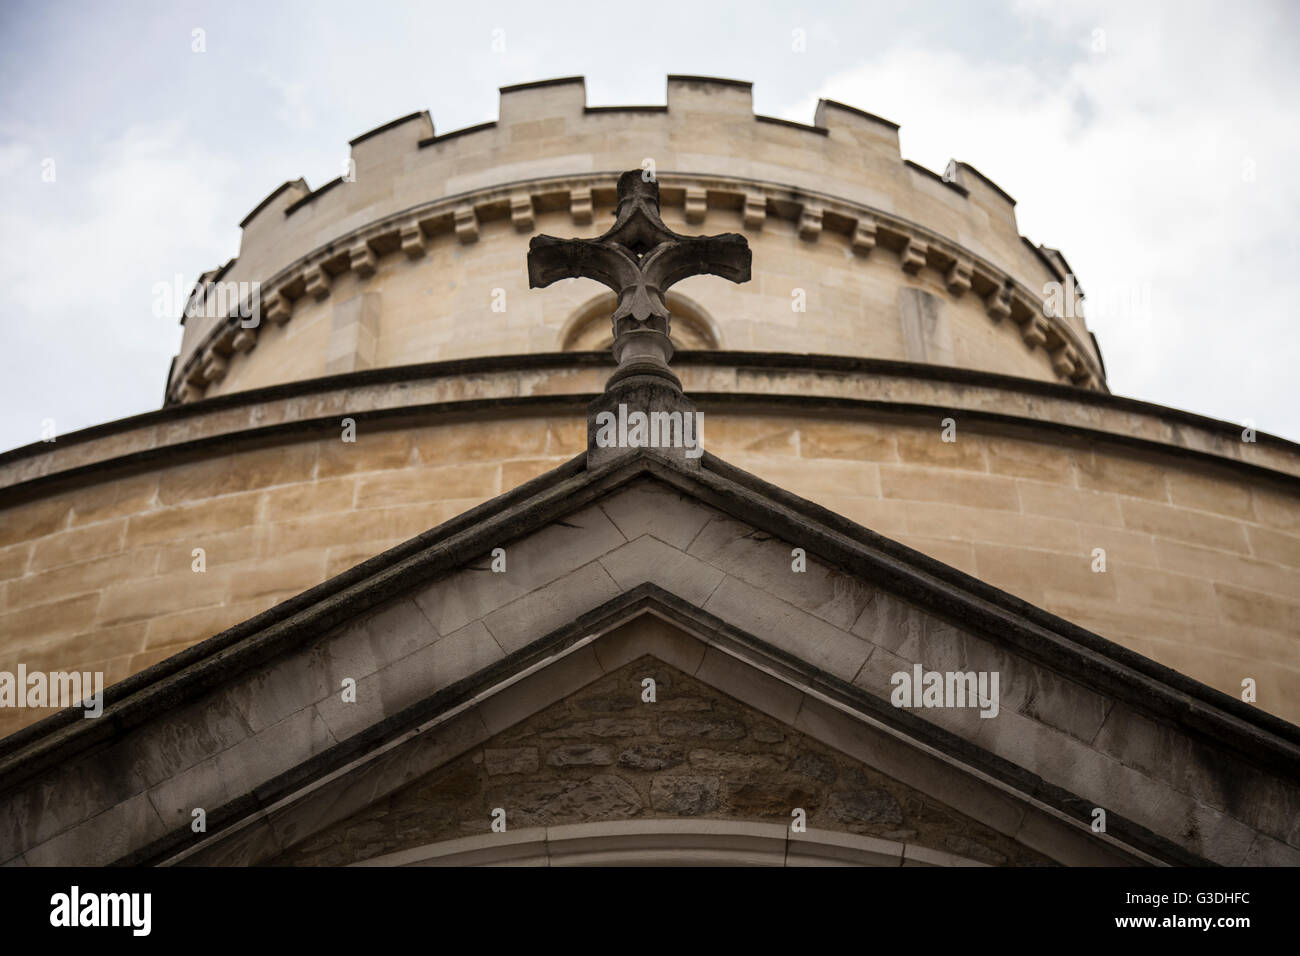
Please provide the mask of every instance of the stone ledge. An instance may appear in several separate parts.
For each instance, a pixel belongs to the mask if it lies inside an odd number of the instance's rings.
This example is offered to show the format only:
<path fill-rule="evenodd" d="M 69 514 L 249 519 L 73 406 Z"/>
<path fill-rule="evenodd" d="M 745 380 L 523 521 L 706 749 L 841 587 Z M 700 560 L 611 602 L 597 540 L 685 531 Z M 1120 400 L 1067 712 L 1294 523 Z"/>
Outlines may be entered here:
<path fill-rule="evenodd" d="M 390 423 L 419 414 L 516 414 L 562 409 L 577 415 L 600 392 L 612 362 L 605 352 L 572 352 L 490 357 L 375 369 L 277 385 L 166 408 L 61 436 L 57 444 L 35 443 L 0 454 L 0 486 L 14 502 L 60 483 L 100 480 L 115 469 L 139 467 L 171 457 L 238 445 L 289 440 L 337 427 L 337 415 Z M 1161 406 L 1073 387 L 967 369 L 863 358 L 774 353 L 706 351 L 678 353 L 674 360 L 689 394 L 706 410 L 778 409 L 793 413 L 816 411 L 912 416 L 963 414 L 977 420 L 1029 430 L 1049 429 L 1055 442 L 1064 434 L 1214 463 L 1289 482 L 1300 477 L 1300 445 L 1260 432 L 1254 444 L 1240 442 L 1240 426 Z M 543 380 L 522 391 L 520 372 L 554 371 L 572 390 L 576 371 L 587 390 L 548 394 Z M 456 383 L 471 375 L 480 381 L 481 395 L 467 400 Z M 718 372 L 735 382 L 735 391 L 716 392 Z"/>

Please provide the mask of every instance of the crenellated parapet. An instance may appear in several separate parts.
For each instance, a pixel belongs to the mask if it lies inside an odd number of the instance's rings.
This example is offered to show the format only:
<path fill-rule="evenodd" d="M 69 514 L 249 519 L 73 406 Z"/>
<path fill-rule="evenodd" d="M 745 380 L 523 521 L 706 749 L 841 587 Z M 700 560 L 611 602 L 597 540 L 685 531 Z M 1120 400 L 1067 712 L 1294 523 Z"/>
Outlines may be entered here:
<path fill-rule="evenodd" d="M 1044 285 L 1065 279 L 1059 263 L 1018 235 L 1013 199 L 970 165 L 953 162 L 942 176 L 901 158 L 896 124 L 844 104 L 822 99 L 809 126 L 754 114 L 749 83 L 670 75 L 665 106 L 588 107 L 582 77 L 503 87 L 497 121 L 439 135 L 427 111 L 410 114 L 353 139 L 346 174 L 313 191 L 300 180 L 284 183 L 244 219 L 240 255 L 219 273 L 199 283 L 258 284 L 259 324 L 210 311 L 187 318 L 182 349 L 168 387 L 168 401 L 196 400 L 223 379 L 231 362 L 256 347 L 260 329 L 284 325 L 307 303 L 327 303 L 339 278 L 369 279 L 390 255 L 417 265 L 441 243 L 452 243 L 470 256 L 484 229 L 508 224 L 521 248 L 541 216 L 567 215 L 575 226 L 590 226 L 602 211 L 611 211 L 618 170 L 651 165 L 662 185 L 664 205 L 690 226 L 796 236 L 801 244 L 841 246 L 847 254 L 835 270 L 861 269 L 866 261 L 897 260 L 899 283 L 930 286 L 951 300 L 979 301 L 990 323 L 1009 323 L 1029 352 L 1042 352 L 1040 377 L 1104 390 L 1104 372 L 1082 318 L 1049 314 Z M 783 253 L 760 243 L 754 247 L 756 275 Z M 851 275 L 832 278 L 830 285 L 852 280 Z"/>

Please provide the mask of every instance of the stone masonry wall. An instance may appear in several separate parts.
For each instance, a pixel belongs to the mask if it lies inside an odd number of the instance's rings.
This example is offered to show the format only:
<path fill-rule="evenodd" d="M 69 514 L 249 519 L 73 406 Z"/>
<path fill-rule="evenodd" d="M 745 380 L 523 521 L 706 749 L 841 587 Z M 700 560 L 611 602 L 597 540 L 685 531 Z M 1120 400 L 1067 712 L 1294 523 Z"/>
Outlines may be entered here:
<path fill-rule="evenodd" d="M 371 276 L 349 271 L 334 278 L 327 296 L 318 301 L 306 293 L 294 301 L 291 318 L 282 323 L 262 319 L 252 351 L 229 350 L 220 379 L 207 383 L 202 394 L 207 397 L 340 372 L 460 358 L 561 350 L 565 325 L 606 290 L 590 280 L 562 282 L 544 291 L 530 290 L 524 264 L 529 236 L 535 232 L 567 237 L 595 237 L 613 222 L 613 207 L 598 207 L 593 221 L 578 224 L 567 211 L 537 214 L 529 234 L 518 232 L 507 218 L 480 224 L 475 243 L 466 246 L 450 236 L 428 241 L 426 253 L 415 260 L 397 250 L 378 258 Z M 881 247 L 866 256 L 853 252 L 848 237 L 826 234 L 811 242 L 800 235 L 797 222 L 770 217 L 758 228 L 747 227 L 740 209 L 713 208 L 704 218 L 687 223 L 682 205 L 663 207 L 666 225 L 685 234 L 736 232 L 746 235 L 754 254 L 754 280 L 738 286 L 716 277 L 693 277 L 674 286 L 712 316 L 727 349 L 802 352 L 894 359 L 972 368 L 1046 381 L 1066 381 L 1053 368 L 1054 354 L 1043 348 L 1026 348 L 1020 323 L 1009 319 L 993 321 L 983 298 L 971 290 L 955 296 L 937 267 L 905 272 L 898 253 Z M 922 322 L 907 295 L 923 294 L 933 317 Z M 364 317 L 357 303 L 367 298 Z"/>
<path fill-rule="evenodd" d="M 917 844 L 993 865 L 1051 865 L 1051 860 L 796 731 L 779 724 L 665 664 L 645 656 L 546 709 L 388 797 L 313 836 L 272 861 L 270 865 L 340 865 L 427 843 L 489 832 L 493 808 L 504 808 L 508 829 L 639 818 L 707 818 L 790 823 L 793 808 L 804 808 L 809 826 Z M 642 702 L 643 679 L 655 680 L 656 702 Z"/>
<path fill-rule="evenodd" d="M 940 423 L 850 421 L 842 417 L 706 414 L 706 448 L 742 468 L 1228 693 L 1240 696 L 1243 677 L 1258 681 L 1258 707 L 1300 722 L 1300 495 L 1175 457 L 1146 458 L 1094 444 L 977 431 L 959 423 L 955 444 L 940 441 Z M 102 670 L 111 684 L 562 463 L 585 447 L 580 417 L 498 419 L 383 431 L 363 426 L 354 445 L 332 438 L 225 454 L 97 483 L 0 509 L 0 670 Z M 0 736 L 45 716 L 41 710 L 0 710 Z M 192 571 L 195 547 L 205 549 L 206 571 Z M 1097 547 L 1105 550 L 1106 572 L 1092 571 Z"/>
<path fill-rule="evenodd" d="M 499 189 L 512 218 L 543 211 L 515 201 L 527 181 L 640 167 L 648 157 L 659 170 L 776 183 L 792 198 L 803 190 L 838 197 L 900 217 L 960 242 L 1036 290 L 1051 274 L 1020 239 L 1012 200 L 971 168 L 960 164 L 948 184 L 902 161 L 896 125 L 851 108 L 825 102 L 811 118 L 818 128 L 762 121 L 754 115 L 750 84 L 671 77 L 667 85 L 667 108 L 614 111 L 588 108 L 582 80 L 503 89 L 497 122 L 438 138 L 429 114 L 414 114 L 353 141 L 354 176 L 313 193 L 302 180 L 286 183 L 243 220 L 240 255 L 223 277 L 233 282 L 266 281 L 295 260 L 336 241 L 349 232 L 431 200 L 458 197 L 477 190 Z M 208 320 L 187 322 L 182 361 L 213 324 Z M 468 239 L 477 226 L 475 209 L 463 210 L 455 228 Z M 580 218 L 589 215 L 590 195 L 575 198 Z M 468 245 L 457 252 L 477 263 L 481 255 Z M 489 269 L 491 255 L 481 256 Z"/>

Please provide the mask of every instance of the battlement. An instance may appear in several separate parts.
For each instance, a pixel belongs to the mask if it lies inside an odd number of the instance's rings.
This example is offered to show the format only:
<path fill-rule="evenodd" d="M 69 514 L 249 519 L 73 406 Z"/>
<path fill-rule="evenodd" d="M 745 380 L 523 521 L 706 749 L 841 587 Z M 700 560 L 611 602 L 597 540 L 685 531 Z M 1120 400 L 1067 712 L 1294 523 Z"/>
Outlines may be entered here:
<path fill-rule="evenodd" d="M 427 110 L 408 114 L 353 138 L 342 175 L 313 190 L 301 179 L 284 182 L 244 218 L 239 256 L 221 272 L 224 283 L 260 283 L 265 317 L 275 324 L 287 320 L 296 298 L 324 299 L 334 277 L 348 271 L 372 273 L 376 258 L 401 250 L 416 259 L 428 240 L 447 234 L 464 244 L 477 241 L 481 223 L 507 217 L 522 235 L 545 210 L 568 209 L 576 225 L 587 225 L 621 171 L 651 164 L 665 185 L 664 202 L 683 207 L 687 223 L 700 223 L 711 213 L 739 210 L 746 230 L 761 230 L 766 219 L 789 219 L 802 240 L 839 232 L 857 257 L 878 245 L 898 256 L 908 277 L 925 268 L 938 270 L 953 297 L 973 288 L 995 322 L 1010 316 L 1020 325 L 1027 345 L 1051 350 L 1061 378 L 1098 387 L 1104 378 L 1081 320 L 1045 318 L 1041 306 L 1043 284 L 1059 278 L 1055 265 L 1017 230 L 1014 199 L 967 163 L 951 162 L 942 175 L 901 157 L 897 123 L 833 100 L 819 100 L 811 125 L 754 114 L 751 83 L 734 80 L 670 74 L 663 105 L 589 106 L 583 77 L 567 77 L 502 87 L 497 120 L 439 134 Z M 220 316 L 201 315 L 186 320 L 184 341 L 168 395 L 176 398 L 185 380 L 199 387 L 223 374 L 223 356 L 253 346 L 255 335 L 232 331 Z"/>
<path fill-rule="evenodd" d="M 500 88 L 499 119 L 439 135 L 427 111 L 396 119 L 352 140 L 348 175 L 313 191 L 301 179 L 280 186 L 242 221 L 241 261 L 254 260 L 265 273 L 330 238 L 328 231 L 369 212 L 376 219 L 410 205 L 515 180 L 630 168 L 652 159 L 658 169 L 774 181 L 884 208 L 946 233 L 945 221 L 967 226 L 963 233 L 988 233 L 980 213 L 991 212 L 1002 235 L 988 237 L 991 247 L 1003 239 L 1006 252 L 1018 244 L 1012 199 L 967 164 L 956 164 L 961 175 L 933 209 L 933 193 L 912 188 L 912 169 L 901 157 L 896 124 L 862 110 L 830 100 L 820 100 L 811 125 L 754 114 L 751 84 L 735 80 L 670 74 L 665 105 L 589 106 L 583 77 L 567 77 Z M 974 182 L 979 196 L 974 202 L 965 202 Z"/>

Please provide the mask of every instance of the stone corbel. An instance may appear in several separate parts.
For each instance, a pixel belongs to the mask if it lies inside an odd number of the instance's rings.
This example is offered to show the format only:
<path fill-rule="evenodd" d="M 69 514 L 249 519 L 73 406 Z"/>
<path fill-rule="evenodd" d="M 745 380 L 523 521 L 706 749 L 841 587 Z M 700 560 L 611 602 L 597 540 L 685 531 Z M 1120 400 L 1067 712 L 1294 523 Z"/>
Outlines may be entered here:
<path fill-rule="evenodd" d="M 821 208 L 805 204 L 802 208 L 798 228 L 800 237 L 806 241 L 816 241 L 821 235 L 823 224 L 823 212 Z"/>
<path fill-rule="evenodd" d="M 237 324 L 229 323 L 224 325 L 212 340 L 210 348 L 220 353 L 227 353 L 231 350 L 233 341 L 241 327 Z"/>
<path fill-rule="evenodd" d="M 1077 359 L 1077 354 L 1071 345 L 1065 345 L 1052 353 L 1052 366 L 1058 377 L 1071 378 L 1076 371 Z"/>
<path fill-rule="evenodd" d="M 278 325 L 284 324 L 292 316 L 292 302 L 281 292 L 275 292 L 270 295 L 264 303 L 263 316 L 269 321 Z"/>
<path fill-rule="evenodd" d="M 762 229 L 766 218 L 766 199 L 762 194 L 746 193 L 744 197 L 743 216 L 745 229 L 757 231 Z"/>
<path fill-rule="evenodd" d="M 1039 316 L 1035 315 L 1021 326 L 1021 332 L 1022 338 L 1031 348 L 1044 346 L 1047 342 L 1048 328 L 1046 320 Z"/>
<path fill-rule="evenodd" d="M 363 241 L 352 247 L 349 251 L 350 268 L 360 277 L 366 278 L 374 274 L 376 270 L 376 256 L 367 242 Z"/>
<path fill-rule="evenodd" d="M 512 195 L 510 202 L 511 221 L 515 229 L 520 232 L 528 232 L 534 228 L 534 215 L 531 196 L 526 193 Z"/>
<path fill-rule="evenodd" d="M 877 224 L 873 218 L 863 217 L 858 219 L 852 239 L 852 248 L 855 253 L 862 256 L 868 256 L 877 244 Z"/>
<path fill-rule="evenodd" d="M 985 298 L 986 312 L 994 322 L 1000 322 L 1012 315 L 1011 303 L 1011 289 L 1009 283 L 1004 283 Z"/>
<path fill-rule="evenodd" d="M 926 265 L 926 255 L 928 251 L 928 244 L 913 237 L 908 237 L 900 254 L 900 265 L 904 272 L 910 275 L 916 275 Z"/>
<path fill-rule="evenodd" d="M 224 379 L 228 368 L 227 362 L 225 358 L 215 353 L 210 353 L 203 364 L 202 375 L 207 382 L 219 382 Z"/>
<path fill-rule="evenodd" d="M 469 244 L 479 241 L 479 226 L 475 211 L 472 206 L 463 206 L 456 209 L 453 214 L 455 231 L 458 239 L 462 244 Z"/>
<path fill-rule="evenodd" d="M 246 353 L 252 350 L 256 345 L 257 339 L 255 333 L 250 329 L 240 328 L 231 341 L 230 346 L 233 351 L 240 353 Z"/>
<path fill-rule="evenodd" d="M 688 187 L 685 192 L 685 218 L 688 223 L 700 223 L 705 220 L 707 213 L 707 192 L 704 188 Z"/>
<path fill-rule="evenodd" d="M 305 278 L 305 293 L 318 301 L 325 299 L 330 294 L 331 278 L 321 265 L 316 265 L 307 270 Z"/>
<path fill-rule="evenodd" d="M 411 259 L 418 259 L 424 255 L 426 247 L 424 234 L 418 223 L 401 228 L 400 235 L 401 249 Z"/>
<path fill-rule="evenodd" d="M 574 223 L 585 226 L 593 221 L 593 204 L 592 189 L 586 188 L 574 189 L 570 191 L 570 210 Z"/>
<path fill-rule="evenodd" d="M 959 298 L 971 288 L 972 268 L 970 263 L 957 260 L 947 271 L 945 278 L 947 289 L 954 298 Z"/>
<path fill-rule="evenodd" d="M 204 394 L 204 390 L 202 386 L 187 383 L 180 388 L 178 395 L 179 401 L 183 403 L 188 403 L 200 400 Z"/>

